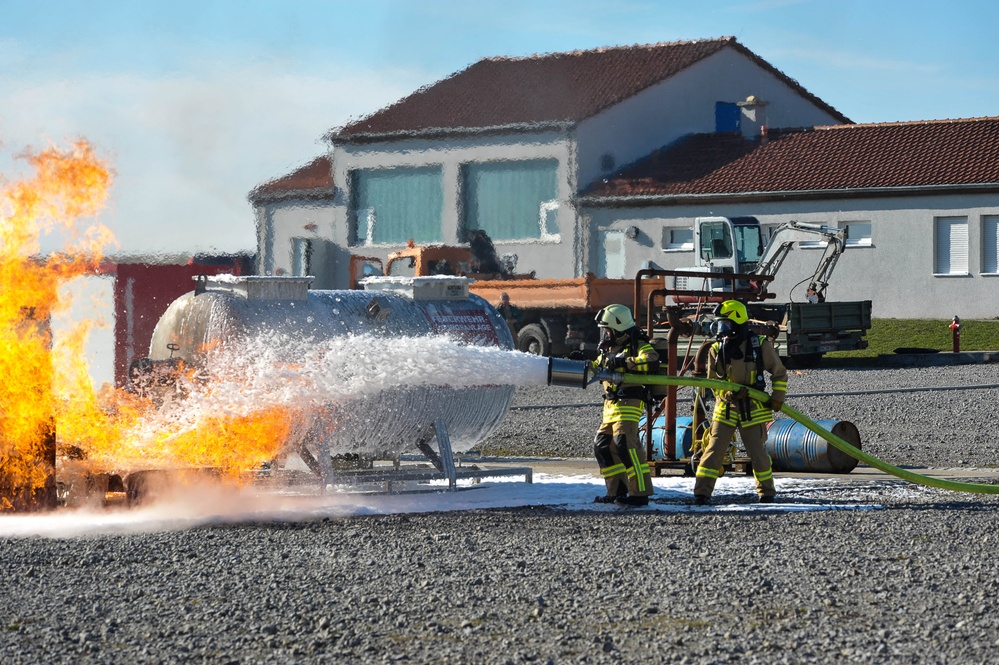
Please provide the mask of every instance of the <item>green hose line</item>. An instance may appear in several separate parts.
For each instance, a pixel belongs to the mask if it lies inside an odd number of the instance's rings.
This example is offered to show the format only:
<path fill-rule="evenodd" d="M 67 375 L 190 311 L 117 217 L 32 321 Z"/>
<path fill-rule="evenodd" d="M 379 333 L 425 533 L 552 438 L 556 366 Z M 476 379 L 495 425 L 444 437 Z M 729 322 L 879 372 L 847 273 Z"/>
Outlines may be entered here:
<path fill-rule="evenodd" d="M 840 450 L 856 459 L 884 472 L 914 483 L 953 491 L 983 494 L 999 494 L 999 485 L 962 482 L 935 478 L 905 470 L 887 463 L 862 451 L 840 437 L 827 430 L 794 408 L 784 404 L 781 411 Z M 719 390 L 737 391 L 745 387 L 753 398 L 764 402 L 770 398 L 767 393 L 748 387 L 721 380 L 683 376 L 624 374 L 621 382 L 625 384 L 689 386 Z"/>

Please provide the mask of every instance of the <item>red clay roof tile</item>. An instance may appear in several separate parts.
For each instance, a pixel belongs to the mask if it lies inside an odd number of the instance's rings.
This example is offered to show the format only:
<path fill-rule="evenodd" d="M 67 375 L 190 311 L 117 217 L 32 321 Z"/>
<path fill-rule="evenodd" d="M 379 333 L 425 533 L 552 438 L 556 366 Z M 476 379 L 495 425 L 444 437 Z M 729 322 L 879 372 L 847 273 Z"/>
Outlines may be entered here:
<path fill-rule="evenodd" d="M 736 134 L 693 134 L 666 150 L 660 150 L 604 180 L 596 182 L 585 191 L 583 197 L 671 196 L 877 188 L 906 188 L 951 185 L 999 184 L 999 117 L 970 119 L 832 126 L 771 132 L 767 141 L 749 141 Z"/>
<path fill-rule="evenodd" d="M 324 199 L 333 197 L 334 187 L 329 157 L 324 155 L 286 175 L 264 183 L 253 189 L 248 198 L 254 202 L 266 199 L 283 198 L 295 195 L 313 199 Z"/>

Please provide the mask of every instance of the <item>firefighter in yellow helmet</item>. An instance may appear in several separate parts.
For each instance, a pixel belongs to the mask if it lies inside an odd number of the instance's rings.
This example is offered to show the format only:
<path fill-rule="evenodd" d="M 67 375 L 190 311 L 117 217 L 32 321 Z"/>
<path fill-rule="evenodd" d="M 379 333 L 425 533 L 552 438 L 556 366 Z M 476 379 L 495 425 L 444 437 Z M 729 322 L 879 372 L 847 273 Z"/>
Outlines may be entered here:
<path fill-rule="evenodd" d="M 606 485 L 606 495 L 595 498 L 598 503 L 616 503 L 627 506 L 643 506 L 648 504 L 648 497 L 653 494 L 650 470 L 646 459 L 645 448 L 639 443 L 639 421 L 644 412 L 645 387 L 636 385 L 625 386 L 605 381 L 602 420 L 594 441 L 595 456 Z M 598 368 L 629 373 L 648 373 L 658 367 L 658 353 L 637 328 L 630 309 L 624 305 L 614 304 L 604 308 L 595 316 L 600 333 L 600 354 L 595 363 Z"/>
<path fill-rule="evenodd" d="M 717 341 L 712 344 L 708 357 L 708 378 L 719 379 L 761 390 L 766 388 L 764 373 L 771 373 L 771 396 L 766 404 L 751 397 L 745 388 L 735 391 L 715 390 L 716 401 L 712 418 L 710 438 L 697 467 L 694 489 L 695 504 L 704 505 L 709 503 L 717 479 L 723 472 L 723 460 L 737 428 L 751 461 L 760 502 L 772 503 L 776 494 L 770 459 L 766 451 L 767 425 L 772 419 L 772 412 L 781 410 L 787 389 L 787 372 L 768 338 L 751 333 L 747 327 L 748 313 L 744 303 L 728 299 L 719 306 L 716 320 L 712 325 Z"/>

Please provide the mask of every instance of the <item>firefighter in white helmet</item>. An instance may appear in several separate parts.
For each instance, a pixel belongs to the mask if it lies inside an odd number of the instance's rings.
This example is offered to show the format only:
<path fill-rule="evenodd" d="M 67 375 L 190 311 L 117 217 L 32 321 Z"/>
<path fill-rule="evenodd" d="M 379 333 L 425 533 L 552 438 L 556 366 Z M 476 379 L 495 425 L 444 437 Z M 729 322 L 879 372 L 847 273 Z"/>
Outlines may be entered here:
<path fill-rule="evenodd" d="M 772 503 L 776 494 L 770 458 L 766 451 L 767 425 L 783 404 L 787 388 L 787 372 L 768 337 L 754 335 L 747 327 L 748 313 L 744 303 L 729 299 L 719 306 L 716 320 L 712 325 L 716 340 L 709 349 L 707 375 L 709 379 L 719 379 L 766 391 L 765 371 L 771 373 L 771 395 L 766 403 L 750 397 L 746 388 L 735 391 L 717 390 L 709 441 L 695 470 L 694 504 L 703 505 L 709 503 L 717 478 L 723 473 L 723 460 L 737 428 L 751 461 L 760 502 Z"/>
<path fill-rule="evenodd" d="M 605 380 L 602 419 L 594 440 L 595 456 L 606 485 L 606 495 L 597 497 L 595 502 L 634 506 L 647 505 L 649 496 L 654 492 L 644 447 L 639 443 L 639 421 L 644 412 L 645 387 L 637 385 L 624 386 Z M 654 348 L 638 330 L 630 309 L 624 305 L 614 304 L 604 308 L 595 316 L 600 333 L 600 354 L 595 363 L 598 368 L 629 373 L 648 373 L 658 367 L 658 355 Z"/>

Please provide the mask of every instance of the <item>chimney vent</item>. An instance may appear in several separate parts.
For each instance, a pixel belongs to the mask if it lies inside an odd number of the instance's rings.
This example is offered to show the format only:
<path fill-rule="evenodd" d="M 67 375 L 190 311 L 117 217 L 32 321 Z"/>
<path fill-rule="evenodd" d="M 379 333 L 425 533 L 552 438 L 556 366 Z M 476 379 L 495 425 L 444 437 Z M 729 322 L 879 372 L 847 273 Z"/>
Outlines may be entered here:
<path fill-rule="evenodd" d="M 767 125 L 766 108 L 769 103 L 760 99 L 754 95 L 749 95 L 745 100 L 737 103 L 741 110 L 742 116 L 740 122 L 741 131 L 745 139 L 752 140 L 764 136 L 764 129 Z"/>

